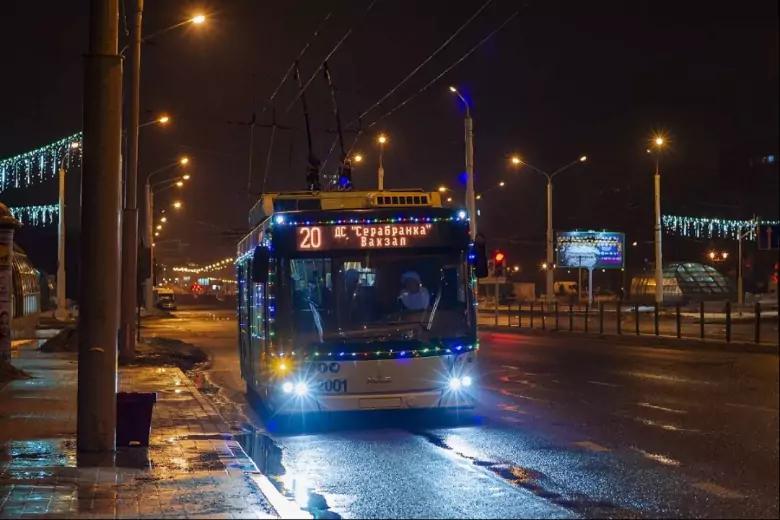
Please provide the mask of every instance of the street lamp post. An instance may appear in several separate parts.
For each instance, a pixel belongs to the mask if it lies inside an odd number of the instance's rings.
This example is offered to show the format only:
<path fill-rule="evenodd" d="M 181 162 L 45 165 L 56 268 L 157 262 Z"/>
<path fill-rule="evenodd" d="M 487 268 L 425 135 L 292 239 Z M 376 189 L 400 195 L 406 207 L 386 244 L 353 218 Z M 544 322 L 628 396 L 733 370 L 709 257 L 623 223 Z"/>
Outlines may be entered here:
<path fill-rule="evenodd" d="M 383 158 L 383 154 L 384 146 L 388 138 L 384 135 L 380 135 L 377 140 L 379 144 L 380 148 L 379 158 L 378 177 L 378 190 L 383 192 L 384 188 L 384 177 Z"/>
<path fill-rule="evenodd" d="M 653 139 L 653 144 L 656 150 L 655 157 L 654 192 L 654 236 L 655 264 L 654 275 L 656 288 L 655 295 L 655 302 L 659 307 L 663 307 L 663 276 L 662 253 L 662 228 L 661 205 L 660 199 L 661 195 L 660 190 L 660 172 L 659 168 L 660 158 L 660 153 L 665 141 L 663 137 L 658 136 Z"/>
<path fill-rule="evenodd" d="M 137 196 L 139 131 L 140 127 L 140 87 L 141 49 L 142 41 L 189 23 L 200 24 L 205 21 L 205 16 L 200 15 L 152 34 L 146 38 L 142 38 L 142 20 L 144 0 L 136 0 L 136 9 L 131 34 L 130 96 L 127 161 L 127 170 L 125 182 L 125 204 L 122 216 L 122 262 L 121 307 L 120 360 L 127 362 L 134 358 L 135 350 L 135 335 L 133 331 L 137 301 L 138 242 L 139 234 Z"/>
<path fill-rule="evenodd" d="M 548 305 L 551 303 L 554 297 L 554 271 L 554 267 L 553 228 L 552 191 L 552 181 L 555 176 L 565 170 L 579 163 L 587 161 L 587 157 L 583 156 L 550 174 L 539 169 L 527 163 L 520 158 L 516 156 L 511 159 L 513 164 L 518 165 L 524 165 L 528 167 L 532 170 L 543 175 L 547 180 L 546 195 L 547 193 L 547 217 L 546 240 L 546 282 L 545 295 Z"/>
<path fill-rule="evenodd" d="M 468 102 L 453 85 L 448 88 L 464 103 L 466 111 L 464 120 L 465 134 L 465 156 L 467 180 L 466 191 L 466 206 L 469 214 L 471 233 L 472 237 L 476 237 L 478 232 L 476 214 L 476 207 L 474 187 L 474 161 L 473 138 L 473 124 L 471 116 L 471 108 Z"/>
<path fill-rule="evenodd" d="M 153 254 L 152 250 L 153 236 L 153 215 L 152 211 L 153 205 L 153 195 L 151 187 L 152 185 L 151 181 L 153 177 L 170 169 L 177 166 L 184 166 L 189 163 L 189 159 L 185 157 L 178 161 L 161 168 L 149 174 L 146 179 L 144 192 L 145 202 L 145 226 L 144 241 L 149 250 L 149 262 L 150 268 L 148 276 L 144 282 L 144 307 L 149 314 L 154 311 L 153 293 L 153 278 L 150 273 L 153 271 Z"/>
<path fill-rule="evenodd" d="M 77 141 L 72 142 L 68 151 L 63 157 L 60 164 L 58 185 L 58 207 L 59 211 L 58 232 L 58 256 L 56 282 L 56 292 L 57 304 L 54 316 L 58 319 L 63 319 L 66 315 L 67 308 L 66 289 L 66 262 L 65 245 L 66 241 L 65 212 L 66 178 L 66 162 L 70 162 L 70 151 L 79 148 L 81 144 Z"/>

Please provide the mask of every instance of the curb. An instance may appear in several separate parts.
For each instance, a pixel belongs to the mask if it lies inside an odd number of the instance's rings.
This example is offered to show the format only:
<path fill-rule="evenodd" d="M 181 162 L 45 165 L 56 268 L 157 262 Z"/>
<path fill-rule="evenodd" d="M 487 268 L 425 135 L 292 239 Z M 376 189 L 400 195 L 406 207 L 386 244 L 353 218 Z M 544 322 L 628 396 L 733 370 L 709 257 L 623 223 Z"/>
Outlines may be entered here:
<path fill-rule="evenodd" d="M 530 329 L 526 328 L 521 329 L 516 327 L 482 325 L 477 328 L 481 331 L 508 333 L 518 335 L 541 336 L 559 336 L 572 339 L 585 339 L 624 344 L 628 346 L 635 346 L 665 348 L 690 349 L 723 352 L 770 354 L 779 355 L 780 351 L 777 345 L 770 345 L 741 342 L 728 342 L 713 340 L 703 340 L 691 338 L 679 338 L 667 336 L 646 336 L 588 333 L 575 331 Z"/>
<path fill-rule="evenodd" d="M 251 480 L 273 509 L 277 517 L 281 519 L 312 519 L 312 515 L 302 510 L 284 496 L 262 472 L 257 467 L 255 463 L 247 454 L 241 445 L 237 442 L 228 425 L 213 405 L 198 389 L 184 371 L 177 367 L 171 367 L 179 372 L 183 381 L 198 403 L 208 414 L 222 436 L 226 439 L 236 441 L 237 448 L 241 450 L 240 458 L 250 461 L 255 470 L 243 473 Z"/>

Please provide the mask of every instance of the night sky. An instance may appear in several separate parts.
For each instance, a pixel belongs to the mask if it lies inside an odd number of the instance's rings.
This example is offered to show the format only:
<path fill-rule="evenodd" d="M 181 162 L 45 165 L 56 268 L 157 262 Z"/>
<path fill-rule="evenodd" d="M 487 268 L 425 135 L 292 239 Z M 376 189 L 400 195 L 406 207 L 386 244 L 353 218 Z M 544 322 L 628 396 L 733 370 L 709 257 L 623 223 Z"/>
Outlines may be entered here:
<path fill-rule="evenodd" d="M 368 130 L 354 149 L 367 159 L 353 172 L 356 188 L 375 187 L 378 149 L 373 140 L 380 131 L 390 136 L 385 151 L 386 188 L 461 186 L 458 179 L 464 168 L 462 108 L 446 86 L 456 84 L 473 104 L 476 146 L 476 183 L 478 193 L 505 179 L 508 185 L 485 196 L 480 227 L 492 245 L 508 251 L 511 261 L 530 269 L 543 258 L 545 216 L 544 181 L 537 173 L 511 167 L 508 159 L 515 152 L 540 169 L 552 171 L 586 153 L 589 161 L 555 178 L 555 228 L 607 228 L 626 232 L 631 240 L 652 240 L 652 160 L 645 151 L 653 130 L 667 131 L 672 146 L 661 162 L 664 213 L 731 218 L 778 217 L 778 166 L 749 168 L 750 158 L 778 154 L 778 2 L 620 1 L 575 2 L 495 0 L 449 45 L 396 92 L 362 119 L 363 129 L 414 94 L 515 12 L 519 15 L 468 58 L 408 104 Z M 202 12 L 209 16 L 207 23 L 168 32 L 143 47 L 142 122 L 164 112 L 174 120 L 168 127 L 147 126 L 141 132 L 140 175 L 187 154 L 191 159 L 193 182 L 180 196 L 186 207 L 159 239 L 180 239 L 189 245 L 178 259 L 204 263 L 233 254 L 236 238 L 225 232 L 246 227 L 246 214 L 262 184 L 272 130 L 256 128 L 251 185 L 255 195 L 248 196 L 249 121 L 256 112 L 260 124 L 270 124 L 275 110 L 277 123 L 291 128 L 275 131 L 266 190 L 304 189 L 307 149 L 300 103 L 286 111 L 297 91 L 290 77 L 270 106 L 268 100 L 291 63 L 329 11 L 331 16 L 300 65 L 306 80 L 348 29 L 355 29 L 329 62 L 345 125 L 386 94 L 459 28 L 485 1 L 379 0 L 365 16 L 370 1 L 147 0 L 144 25 L 146 35 Z M 0 112 L 3 118 L 0 158 L 15 155 L 79 131 L 82 117 L 82 54 L 86 51 L 88 0 L 44 3 L 6 0 L 0 22 L 0 46 L 3 50 Z M 319 73 L 306 94 L 310 106 L 316 155 L 324 159 L 334 139 L 335 120 L 325 79 Z M 24 229 L 19 237 L 36 263 L 50 269 L 55 230 Z M 11 204 L 55 203 L 54 185 L 1 195 Z"/>

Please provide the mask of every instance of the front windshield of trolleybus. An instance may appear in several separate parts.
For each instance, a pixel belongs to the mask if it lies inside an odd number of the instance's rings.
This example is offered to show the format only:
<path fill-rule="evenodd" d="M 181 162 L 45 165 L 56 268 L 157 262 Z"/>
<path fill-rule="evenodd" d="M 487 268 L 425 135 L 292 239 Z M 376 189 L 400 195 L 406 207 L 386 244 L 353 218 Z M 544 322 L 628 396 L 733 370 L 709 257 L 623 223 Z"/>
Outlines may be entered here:
<path fill-rule="evenodd" d="M 420 254 L 412 251 L 396 252 L 382 251 L 315 259 L 290 259 L 290 275 L 292 279 L 295 347 L 306 347 L 321 343 L 336 344 L 356 344 L 380 341 L 424 341 L 466 338 L 473 334 L 473 321 L 468 312 L 468 269 L 463 252 L 453 252 L 434 254 Z"/>

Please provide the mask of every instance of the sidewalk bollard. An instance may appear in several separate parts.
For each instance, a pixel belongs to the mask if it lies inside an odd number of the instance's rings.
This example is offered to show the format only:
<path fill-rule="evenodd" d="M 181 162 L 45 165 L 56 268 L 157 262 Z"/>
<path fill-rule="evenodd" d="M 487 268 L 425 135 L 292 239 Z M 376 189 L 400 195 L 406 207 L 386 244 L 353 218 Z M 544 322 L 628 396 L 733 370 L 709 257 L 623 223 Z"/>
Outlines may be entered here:
<path fill-rule="evenodd" d="M 617 301 L 616 316 L 616 331 L 618 335 L 622 335 L 622 321 L 621 323 L 622 318 L 621 314 L 622 308 L 622 299 L 621 299 Z"/>
<path fill-rule="evenodd" d="M 518 328 L 522 328 L 522 302 L 519 302 L 518 307 Z"/>
<path fill-rule="evenodd" d="M 589 312 L 589 304 L 590 303 L 586 302 L 585 307 L 584 328 L 584 330 L 587 334 L 588 330 Z"/>
<path fill-rule="evenodd" d="M 725 310 L 726 312 L 725 325 L 726 341 L 729 342 L 731 341 L 731 302 L 726 300 L 726 305 Z"/>
<path fill-rule="evenodd" d="M 659 307 L 658 302 L 654 302 L 654 332 L 655 336 L 659 336 Z"/>
<path fill-rule="evenodd" d="M 530 328 L 533 329 L 534 327 L 534 304 L 532 301 L 530 304 Z"/>
<path fill-rule="evenodd" d="M 116 447 L 136 446 L 141 447 L 149 447 L 149 442 L 153 410 L 157 397 L 157 393 L 117 392 L 117 409 Z"/>
<path fill-rule="evenodd" d="M 760 332 L 761 310 L 760 303 L 756 302 L 755 305 L 755 315 L 754 317 L 755 321 L 754 326 L 755 326 L 754 335 L 755 343 L 758 344 L 760 343 Z"/>
<path fill-rule="evenodd" d="M 558 331 L 559 329 L 559 307 L 558 302 L 555 302 L 554 306 L 555 320 L 555 330 Z"/>
<path fill-rule="evenodd" d="M 639 305 L 637 302 L 634 306 L 635 314 L 635 331 L 637 336 L 641 335 L 640 334 L 640 318 Z"/>
<path fill-rule="evenodd" d="M 604 304 L 603 302 L 599 302 L 599 333 L 602 334 L 604 333 Z"/>
<path fill-rule="evenodd" d="M 703 339 L 705 338 L 705 305 L 703 299 L 700 303 L 700 338 Z"/>
<path fill-rule="evenodd" d="M 548 306 L 548 304 L 543 304 L 542 306 L 541 304 L 542 317 L 541 315 L 542 321 L 542 330 L 546 330 L 546 321 Z"/>
<path fill-rule="evenodd" d="M 573 310 L 573 305 L 569 304 L 569 331 L 573 331 L 574 330 L 573 323 L 573 319 L 574 315 Z"/>
<path fill-rule="evenodd" d="M 679 302 L 675 304 L 676 312 L 676 335 L 678 339 L 681 338 L 681 307 Z"/>

